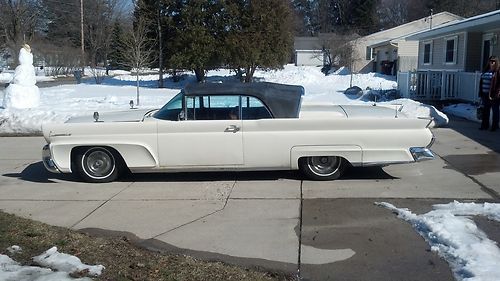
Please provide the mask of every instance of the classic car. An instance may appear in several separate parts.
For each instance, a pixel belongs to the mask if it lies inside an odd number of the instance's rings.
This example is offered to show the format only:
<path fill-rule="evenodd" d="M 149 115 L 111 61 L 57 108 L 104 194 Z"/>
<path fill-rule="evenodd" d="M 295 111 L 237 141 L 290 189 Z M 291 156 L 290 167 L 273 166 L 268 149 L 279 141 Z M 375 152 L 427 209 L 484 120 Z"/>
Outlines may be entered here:
<path fill-rule="evenodd" d="M 302 105 L 303 87 L 263 82 L 259 83 L 216 83 L 190 84 L 160 109 L 144 111 L 136 109 L 111 113 L 71 119 L 62 124 L 44 124 L 42 130 L 47 143 L 43 149 L 42 156 L 45 167 L 51 172 L 76 173 L 87 182 L 109 182 L 115 180 L 123 172 L 147 172 L 274 170 L 301 170 L 306 177 L 313 180 L 331 180 L 339 178 L 347 166 L 365 166 L 407 163 L 434 158 L 430 148 L 435 138 L 428 127 L 432 120 L 423 118 L 409 118 L 402 113 L 397 106 L 387 107 L 376 105 Z"/>

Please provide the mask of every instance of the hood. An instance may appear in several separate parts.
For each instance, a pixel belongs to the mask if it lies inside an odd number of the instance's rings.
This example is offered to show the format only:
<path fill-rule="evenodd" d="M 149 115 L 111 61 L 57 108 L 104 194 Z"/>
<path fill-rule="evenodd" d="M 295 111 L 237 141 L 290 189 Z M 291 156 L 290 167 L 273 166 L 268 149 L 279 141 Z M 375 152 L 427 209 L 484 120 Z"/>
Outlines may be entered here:
<path fill-rule="evenodd" d="M 142 121 L 145 115 L 156 110 L 157 109 L 131 109 L 126 111 L 104 112 L 98 112 L 99 116 L 98 122 L 137 122 Z M 88 115 L 84 116 L 73 117 L 67 120 L 65 123 L 89 123 L 95 122 L 95 120 L 92 113 Z"/>
<path fill-rule="evenodd" d="M 344 111 L 348 118 L 408 118 L 405 114 L 399 111 L 401 105 L 395 105 L 390 107 L 385 105 L 342 105 L 340 106 Z"/>

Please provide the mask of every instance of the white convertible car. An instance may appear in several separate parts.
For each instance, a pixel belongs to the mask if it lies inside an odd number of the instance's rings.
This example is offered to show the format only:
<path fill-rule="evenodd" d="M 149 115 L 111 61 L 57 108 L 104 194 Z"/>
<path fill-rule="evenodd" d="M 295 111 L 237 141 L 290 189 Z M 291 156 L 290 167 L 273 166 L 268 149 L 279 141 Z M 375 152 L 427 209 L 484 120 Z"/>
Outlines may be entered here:
<path fill-rule="evenodd" d="M 301 100 L 304 93 L 303 87 L 270 83 L 207 83 L 189 85 L 160 109 L 145 111 L 134 109 L 100 116 L 96 111 L 94 117 L 69 119 L 65 124 L 43 124 L 43 134 L 48 144 L 43 147 L 43 163 L 50 172 L 76 173 L 87 182 L 109 182 L 115 180 L 123 171 L 144 172 L 275 170 L 301 170 L 306 177 L 315 180 L 332 180 L 338 178 L 348 166 L 384 165 L 411 162 L 434 158 L 429 148 L 435 139 L 428 127 L 431 119 L 409 118 L 396 108 L 368 105 L 335 105 L 301 106 Z"/>

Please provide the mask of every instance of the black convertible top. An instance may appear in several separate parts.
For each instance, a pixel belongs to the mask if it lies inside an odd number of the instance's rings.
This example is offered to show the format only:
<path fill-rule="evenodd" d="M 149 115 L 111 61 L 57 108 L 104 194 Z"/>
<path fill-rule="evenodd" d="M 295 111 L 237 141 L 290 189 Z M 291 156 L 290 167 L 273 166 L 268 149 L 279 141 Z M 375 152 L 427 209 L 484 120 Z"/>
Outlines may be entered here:
<path fill-rule="evenodd" d="M 301 86 L 288 85 L 266 82 L 245 83 L 233 82 L 227 83 L 203 83 L 189 84 L 184 88 L 184 96 L 218 95 L 244 95 L 256 97 L 262 101 L 271 112 L 275 118 L 297 118 L 299 114 L 300 108 L 301 97 L 304 93 L 304 88 Z"/>

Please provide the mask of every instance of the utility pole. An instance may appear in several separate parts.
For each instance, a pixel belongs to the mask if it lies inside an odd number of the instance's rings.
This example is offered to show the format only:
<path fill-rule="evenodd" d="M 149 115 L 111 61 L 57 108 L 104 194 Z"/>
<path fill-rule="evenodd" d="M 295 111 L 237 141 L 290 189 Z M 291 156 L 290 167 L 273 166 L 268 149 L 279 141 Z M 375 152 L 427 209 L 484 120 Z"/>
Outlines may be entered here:
<path fill-rule="evenodd" d="M 432 23 L 433 13 L 433 9 L 430 9 L 430 29 L 432 29 Z"/>
<path fill-rule="evenodd" d="M 163 88 L 164 87 L 163 82 L 163 63 L 162 44 L 162 38 L 161 19 L 161 1 L 157 1 L 158 3 L 158 7 L 157 24 L 158 30 L 159 50 L 159 88 Z"/>
<path fill-rule="evenodd" d="M 85 59 L 84 40 L 84 13 L 83 4 L 83 0 L 80 0 L 81 19 L 81 59 L 82 75 L 82 77 L 84 73 Z"/>

